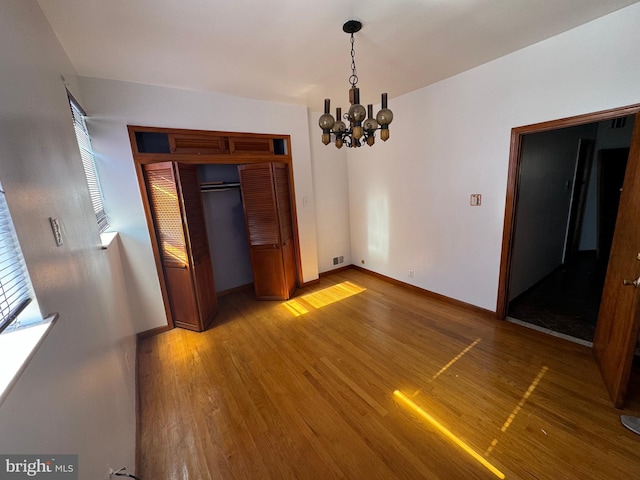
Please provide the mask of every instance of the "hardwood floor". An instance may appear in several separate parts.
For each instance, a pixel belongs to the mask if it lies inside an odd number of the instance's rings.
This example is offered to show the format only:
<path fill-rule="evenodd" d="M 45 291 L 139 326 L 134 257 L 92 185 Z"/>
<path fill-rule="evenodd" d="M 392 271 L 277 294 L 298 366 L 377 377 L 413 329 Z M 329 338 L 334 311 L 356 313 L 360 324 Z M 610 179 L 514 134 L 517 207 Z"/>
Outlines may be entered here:
<path fill-rule="evenodd" d="M 300 291 L 290 302 L 257 302 L 247 290 L 222 297 L 217 322 L 206 332 L 198 333 L 177 329 L 139 341 L 140 439 L 140 463 L 137 474 L 144 480 L 267 479 L 496 479 L 502 473 L 506 479 L 607 479 L 640 478 L 640 437 L 620 426 L 620 414 L 640 414 L 640 389 L 635 375 L 626 411 L 613 409 L 589 348 L 505 322 L 501 322 L 446 305 L 354 269 L 322 278 L 319 284 Z"/>

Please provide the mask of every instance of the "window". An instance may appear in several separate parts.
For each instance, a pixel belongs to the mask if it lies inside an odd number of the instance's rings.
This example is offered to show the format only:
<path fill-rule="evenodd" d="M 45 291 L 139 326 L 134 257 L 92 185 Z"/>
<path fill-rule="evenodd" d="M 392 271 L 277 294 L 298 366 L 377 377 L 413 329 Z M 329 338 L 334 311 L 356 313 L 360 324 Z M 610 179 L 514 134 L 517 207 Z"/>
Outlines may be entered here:
<path fill-rule="evenodd" d="M 4 401 L 13 385 L 57 318 L 57 314 L 51 315 L 43 320 L 34 294 L 26 267 L 5 199 L 5 194 L 0 189 L 0 366 L 0 405 Z"/>
<path fill-rule="evenodd" d="M 85 120 L 86 114 L 72 95 L 68 91 L 68 96 L 71 110 L 74 128 L 81 156 L 89 191 L 93 207 L 96 217 L 100 233 L 105 232 L 109 226 L 108 221 L 104 207 L 103 197 L 95 164 L 95 159 L 91 144 L 91 140 L 87 129 Z"/>
<path fill-rule="evenodd" d="M 31 290 L 28 275 L 6 202 L 4 192 L 0 191 L 0 333 L 12 323 L 12 328 L 18 327 L 18 322 L 13 322 L 31 301 Z"/>

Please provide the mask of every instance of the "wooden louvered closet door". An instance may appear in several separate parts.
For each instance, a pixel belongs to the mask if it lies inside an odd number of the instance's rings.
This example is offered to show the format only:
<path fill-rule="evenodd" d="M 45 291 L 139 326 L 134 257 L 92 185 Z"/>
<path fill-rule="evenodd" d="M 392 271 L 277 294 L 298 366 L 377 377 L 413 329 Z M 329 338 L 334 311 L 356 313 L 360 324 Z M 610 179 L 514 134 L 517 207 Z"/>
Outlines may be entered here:
<path fill-rule="evenodd" d="M 276 196 L 276 200 L 282 252 L 284 272 L 285 279 L 284 280 L 288 299 L 295 290 L 297 281 L 296 270 L 296 262 L 291 203 L 290 195 L 289 174 L 287 165 L 282 163 L 273 163 L 272 167 Z"/>
<path fill-rule="evenodd" d="M 196 165 L 178 164 L 171 162 L 143 165 L 148 197 L 161 258 L 174 325 L 192 330 L 201 331 L 207 327 L 217 312 L 217 303 L 203 210 Z"/>
<path fill-rule="evenodd" d="M 295 289 L 297 282 L 291 203 L 287 164 L 279 163 L 259 163 L 239 166 L 240 183 L 254 278 L 254 288 L 257 299 L 288 299 Z"/>

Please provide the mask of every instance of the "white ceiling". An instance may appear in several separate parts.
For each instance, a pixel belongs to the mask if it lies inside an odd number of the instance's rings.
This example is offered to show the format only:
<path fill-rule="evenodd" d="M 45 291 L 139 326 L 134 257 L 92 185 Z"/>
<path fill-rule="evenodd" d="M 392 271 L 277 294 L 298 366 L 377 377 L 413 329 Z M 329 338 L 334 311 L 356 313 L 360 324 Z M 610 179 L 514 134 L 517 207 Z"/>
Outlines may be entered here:
<path fill-rule="evenodd" d="M 349 36 L 341 31 L 344 21 L 354 18 L 363 22 L 363 30 L 356 34 L 355 49 L 362 103 L 377 103 L 383 90 L 392 98 L 440 80 L 582 24 L 640 0 L 267 0 L 39 0 L 40 5 L 75 67 L 79 75 L 204 91 L 211 91 L 251 98 L 301 104 L 320 111 L 323 97 L 332 97 L 332 106 L 347 105 L 351 59 Z"/>

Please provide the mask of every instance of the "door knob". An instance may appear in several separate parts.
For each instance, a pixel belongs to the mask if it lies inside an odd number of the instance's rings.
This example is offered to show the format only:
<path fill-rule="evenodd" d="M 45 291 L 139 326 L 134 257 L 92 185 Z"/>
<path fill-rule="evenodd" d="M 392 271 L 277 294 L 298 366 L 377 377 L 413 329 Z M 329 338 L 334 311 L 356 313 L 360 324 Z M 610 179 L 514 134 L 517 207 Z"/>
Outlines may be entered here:
<path fill-rule="evenodd" d="M 640 286 L 640 277 L 639 277 L 635 280 L 628 280 L 624 279 L 623 281 L 623 285 L 628 286 L 632 285 L 636 288 L 639 288 Z"/>

